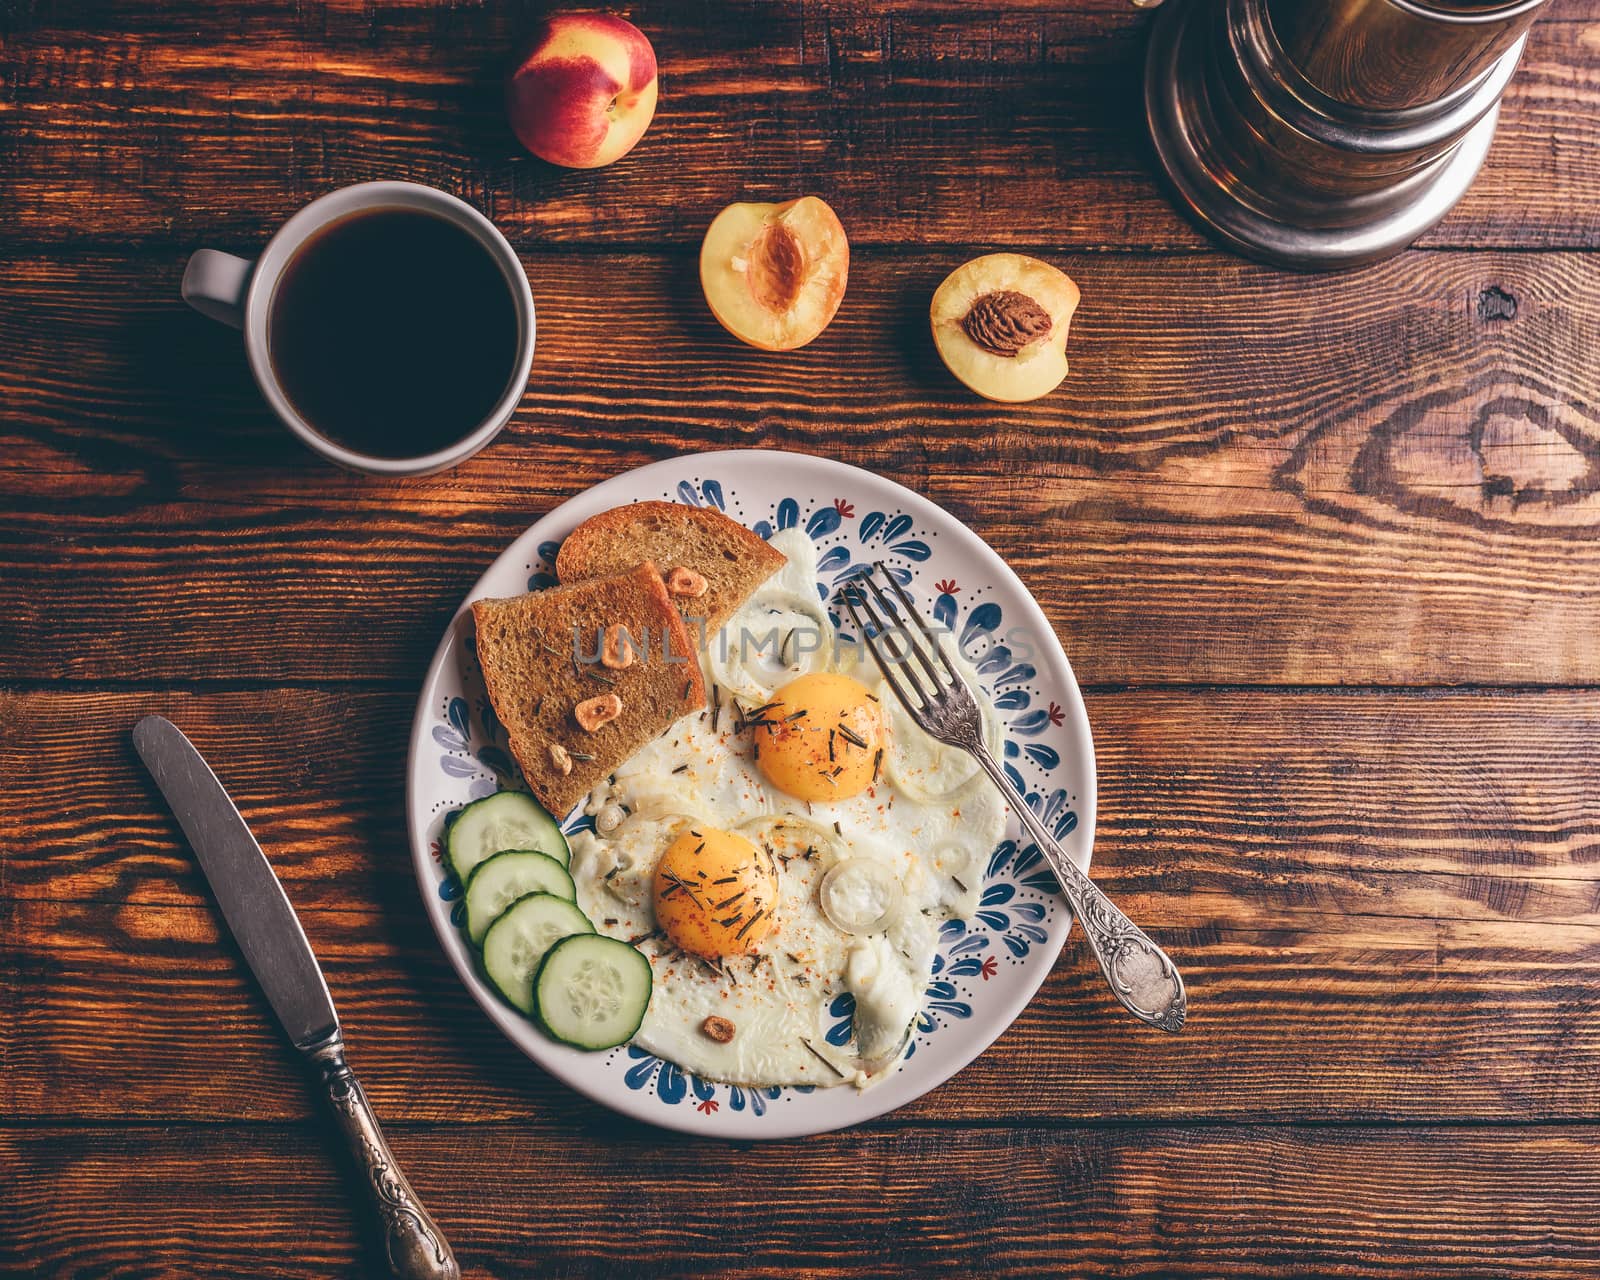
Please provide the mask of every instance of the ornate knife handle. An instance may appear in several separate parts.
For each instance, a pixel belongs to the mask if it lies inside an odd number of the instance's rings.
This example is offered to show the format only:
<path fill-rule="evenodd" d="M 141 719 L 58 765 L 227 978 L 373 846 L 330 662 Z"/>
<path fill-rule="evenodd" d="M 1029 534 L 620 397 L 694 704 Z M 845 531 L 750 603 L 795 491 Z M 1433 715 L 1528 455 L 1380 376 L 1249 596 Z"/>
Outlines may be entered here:
<path fill-rule="evenodd" d="M 382 1226 L 390 1271 L 399 1280 L 459 1280 L 460 1270 L 451 1248 L 409 1184 L 385 1139 L 363 1089 L 346 1062 L 342 1037 L 337 1031 L 332 1037 L 303 1051 L 317 1070 L 344 1138 L 366 1178 L 368 1189 Z"/>
<path fill-rule="evenodd" d="M 1006 796 L 1030 836 L 1047 857 L 1070 904 L 1078 918 L 1106 980 L 1121 1004 L 1135 1017 L 1162 1030 L 1179 1031 L 1187 1016 L 1187 995 L 1180 973 L 1165 952 L 1127 917 L 1070 859 L 1007 779 L 1001 766 L 981 743 L 973 754 Z"/>

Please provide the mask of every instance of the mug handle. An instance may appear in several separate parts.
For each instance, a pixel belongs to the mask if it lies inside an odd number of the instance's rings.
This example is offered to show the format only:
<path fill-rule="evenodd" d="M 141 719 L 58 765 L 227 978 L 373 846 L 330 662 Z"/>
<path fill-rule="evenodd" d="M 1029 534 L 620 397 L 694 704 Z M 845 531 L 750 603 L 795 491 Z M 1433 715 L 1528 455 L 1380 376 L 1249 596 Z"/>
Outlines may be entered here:
<path fill-rule="evenodd" d="M 192 254 L 188 260 L 181 285 L 181 295 L 188 304 L 203 315 L 237 329 L 243 329 L 245 300 L 255 263 L 231 254 L 209 249 L 201 249 Z"/>

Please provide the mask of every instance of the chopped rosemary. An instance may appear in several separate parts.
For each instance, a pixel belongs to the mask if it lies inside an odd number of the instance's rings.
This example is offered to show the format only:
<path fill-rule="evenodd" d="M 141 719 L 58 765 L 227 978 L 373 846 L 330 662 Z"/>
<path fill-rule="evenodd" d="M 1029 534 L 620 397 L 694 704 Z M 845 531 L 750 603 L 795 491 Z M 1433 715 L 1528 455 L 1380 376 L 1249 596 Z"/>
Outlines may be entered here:
<path fill-rule="evenodd" d="M 809 1040 L 801 1037 L 801 1042 L 808 1051 L 814 1056 L 838 1078 L 844 1078 L 844 1074 L 815 1048 Z"/>
<path fill-rule="evenodd" d="M 880 746 L 875 753 L 873 765 L 873 782 L 877 782 L 881 766 L 883 755 L 883 750 Z"/>
<path fill-rule="evenodd" d="M 740 890 L 739 892 L 724 900 L 713 905 L 713 909 L 718 910 L 723 910 L 735 903 L 745 896 L 745 890 Z"/>
<path fill-rule="evenodd" d="M 846 741 L 859 748 L 865 749 L 868 745 L 867 741 L 846 726 L 839 725 L 837 731 Z"/>
<path fill-rule="evenodd" d="M 578 761 L 586 762 L 590 762 L 594 761 L 596 757 L 592 754 L 579 751 L 568 751 L 571 758 Z"/>
<path fill-rule="evenodd" d="M 721 927 L 730 927 L 738 922 L 743 918 L 742 914 L 736 914 L 726 919 L 715 921 Z M 742 932 L 737 937 L 742 937 Z"/>
<path fill-rule="evenodd" d="M 757 923 L 762 916 L 768 914 L 767 909 L 763 907 L 754 912 L 735 935 L 735 941 L 741 941 L 746 933 Z"/>
<path fill-rule="evenodd" d="M 661 929 L 655 929 L 628 940 L 630 945 L 637 946 L 644 942 L 662 935 Z"/>
<path fill-rule="evenodd" d="M 678 766 L 671 771 L 674 774 L 680 774 L 685 772 L 689 769 L 690 765 L 686 763 Z"/>
<path fill-rule="evenodd" d="M 592 678 L 596 679 L 609 686 L 615 686 L 615 680 L 603 674 L 591 665 L 584 667 L 585 672 Z"/>
<path fill-rule="evenodd" d="M 699 897 L 696 887 L 683 879 L 675 873 L 669 871 L 664 874 L 663 878 L 668 882 L 668 886 L 661 896 L 665 899 L 671 897 L 676 891 L 681 891 L 701 909 L 705 910 L 705 902 Z"/>
<path fill-rule="evenodd" d="M 736 875 L 729 875 L 712 881 L 713 884 L 718 884 L 735 883 L 741 878 Z"/>

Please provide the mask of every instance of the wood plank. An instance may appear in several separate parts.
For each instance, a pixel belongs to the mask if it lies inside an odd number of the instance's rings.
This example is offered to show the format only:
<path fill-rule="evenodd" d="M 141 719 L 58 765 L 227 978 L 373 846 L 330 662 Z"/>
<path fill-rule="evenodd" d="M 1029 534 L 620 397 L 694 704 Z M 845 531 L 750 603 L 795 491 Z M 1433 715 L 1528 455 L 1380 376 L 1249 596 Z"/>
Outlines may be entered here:
<path fill-rule="evenodd" d="M 1324 695 L 1150 692 L 1092 697 L 1101 782 L 1096 879 L 1170 947 L 1188 976 L 1194 1015 L 1182 1037 L 1155 1036 L 1119 1014 L 1079 939 L 1014 1029 L 959 1077 L 903 1113 L 918 1121 L 1182 1119 L 1600 1121 L 1600 700 L 1589 694 Z M 410 698 L 339 690 L 274 690 L 233 694 L 30 694 L 5 698 L 0 770 L 27 781 L 0 815 L 1 1026 L 6 1036 L 0 1117 L 301 1118 L 312 1102 L 219 924 L 175 827 L 126 746 L 127 727 L 146 710 L 170 713 L 214 762 L 273 860 L 322 959 L 370 1092 L 396 1120 L 545 1123 L 540 1116 L 598 1112 L 529 1065 L 471 1004 L 437 947 L 417 896 L 403 830 L 400 781 Z"/>
<path fill-rule="evenodd" d="M 1097 873 L 1139 894 L 1236 892 L 1252 924 L 1298 905 L 1379 917 L 1423 914 L 1464 921 L 1521 920 L 1600 925 L 1600 906 L 1587 897 L 1600 875 L 1600 697 L 1593 692 L 1309 693 L 1203 690 L 1091 694 L 1087 700 L 1096 742 L 1100 813 Z M 0 770 L 25 780 L 0 811 L 0 866 L 7 895 L 18 900 L 188 906 L 205 902 L 203 882 L 126 736 L 139 716 L 156 711 L 176 719 L 215 765 L 300 904 L 330 910 L 400 909 L 413 899 L 403 817 L 404 764 L 415 701 L 412 691 L 271 688 L 232 692 L 0 693 Z M 1308 897 L 1289 882 L 1301 877 L 1341 886 L 1339 898 Z"/>
<path fill-rule="evenodd" d="M 629 12 L 654 39 L 664 70 L 661 110 L 645 142 L 630 160 L 598 174 L 558 171 L 521 153 L 503 119 L 496 82 L 527 16 L 506 6 L 381 3 L 133 4 L 82 0 L 8 9 L 0 66 L 0 200 L 9 213 L 1 237 L 16 243 L 104 242 L 252 244 L 307 199 L 342 184 L 379 177 L 424 181 L 478 202 L 521 242 L 695 243 L 715 210 L 744 194 L 767 198 L 813 191 L 833 201 L 857 244 L 951 243 L 1196 248 L 1201 239 L 1171 210 L 1151 175 L 1139 96 L 1146 15 L 1113 0 L 966 4 L 734 3 L 711 15 L 662 0 L 635 4 Z M 1461 207 L 1425 241 L 1431 245 L 1593 247 L 1600 242 L 1600 57 L 1593 7 L 1568 2 L 1539 23 L 1508 97 L 1491 160 Z"/>
<path fill-rule="evenodd" d="M 981 1132 L 867 1131 L 744 1148 L 670 1140 L 640 1128 L 593 1127 L 573 1117 L 555 1143 L 515 1126 L 397 1132 L 399 1158 L 450 1236 L 468 1275 L 584 1277 L 833 1277 L 857 1275 L 1207 1277 L 1480 1275 L 1590 1277 L 1600 1262 L 1592 1209 L 1600 1190 L 1600 1141 L 1591 1130 L 1300 1130 L 1280 1128 Z M 0 1130 L 0 1160 L 18 1175 L 0 1215 L 0 1254 L 17 1274 L 67 1273 L 114 1277 L 235 1274 L 269 1277 L 342 1274 L 361 1263 L 352 1206 L 316 1129 Z"/>
<path fill-rule="evenodd" d="M 0 1004 L 0 1275 L 350 1276 L 371 1270 L 325 1123 L 125 736 L 140 713 L 172 713 L 217 764 L 273 857 L 324 961 L 361 1071 L 408 1168 L 475 1275 L 583 1277 L 1593 1275 L 1600 1270 L 1600 787 L 1600 259 L 1482 250 L 1600 246 L 1600 3 L 1563 0 L 1535 32 L 1485 174 L 1428 244 L 1440 248 L 1341 279 L 1296 279 L 1217 256 L 1171 211 L 1151 178 L 1136 103 L 1144 23 L 1124 0 L 739 0 L 716 7 L 644 0 L 630 8 L 664 56 L 663 113 L 636 156 L 604 173 L 566 174 L 522 156 L 501 120 L 494 77 L 529 8 L 401 0 L 61 1 L 0 11 L 0 495 Z M 802 1143 L 705 1145 L 623 1121 L 554 1083 L 503 1039 L 467 998 L 434 941 L 408 865 L 402 769 L 415 685 L 444 621 L 481 568 L 533 518 L 600 478 L 681 450 L 754 444 L 803 449 L 870 466 L 929 494 L 989 539 L 1036 591 L 1092 691 L 1103 810 L 1095 875 L 1179 957 L 1195 1004 L 1187 1034 L 1161 1038 L 1120 1016 L 1077 937 L 1018 1024 L 951 1083 L 879 1124 Z M 385 484 L 316 465 L 272 426 L 248 382 L 236 341 L 175 301 L 183 251 L 204 242 L 249 253 L 290 208 L 369 176 L 431 181 L 486 207 L 524 251 L 540 307 L 540 361 L 516 423 L 487 455 L 442 478 Z M 858 250 L 838 324 L 806 352 L 767 357 L 734 345 L 703 312 L 692 255 L 708 217 L 726 201 L 810 189 L 835 201 Z M 972 401 L 927 347 L 925 298 L 969 247 L 1036 246 L 1085 285 L 1066 390 L 1031 408 Z"/>
<path fill-rule="evenodd" d="M 1081 680 L 1093 683 L 1600 683 L 1600 366 L 1600 261 L 1586 255 L 1417 254 L 1347 277 L 1294 279 L 1218 256 L 1181 259 L 1061 256 L 1085 288 L 1065 390 L 1032 406 L 994 406 L 965 394 L 936 361 L 920 318 L 925 297 L 962 254 L 861 255 L 839 320 L 807 350 L 777 357 L 738 346 L 704 313 L 689 256 L 552 254 L 527 259 L 540 305 L 540 354 L 525 405 L 504 437 L 474 461 L 444 476 L 395 483 L 348 475 L 314 461 L 271 421 L 251 386 L 235 336 L 190 314 L 175 300 L 180 256 L 21 258 L 0 263 L 0 392 L 9 410 L 0 431 L 0 643 L 12 680 L 399 679 L 420 672 L 449 614 L 482 569 L 530 520 L 597 479 L 678 451 L 757 444 L 825 454 L 876 469 L 927 494 L 982 534 L 1024 577 L 1058 627 Z"/>

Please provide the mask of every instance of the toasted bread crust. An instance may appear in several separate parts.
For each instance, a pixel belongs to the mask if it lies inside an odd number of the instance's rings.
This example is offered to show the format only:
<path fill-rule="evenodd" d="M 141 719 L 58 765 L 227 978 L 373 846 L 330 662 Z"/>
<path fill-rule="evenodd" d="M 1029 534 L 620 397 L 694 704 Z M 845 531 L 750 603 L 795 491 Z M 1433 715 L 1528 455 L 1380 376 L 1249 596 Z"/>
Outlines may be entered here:
<path fill-rule="evenodd" d="M 786 564 L 784 556 L 756 534 L 716 509 L 661 501 L 646 501 L 617 507 L 587 519 L 569 534 L 556 557 L 556 572 L 563 583 L 576 582 L 616 572 L 643 559 L 653 560 L 664 577 L 677 568 L 688 568 L 706 579 L 707 589 L 699 596 L 674 599 L 678 609 L 685 617 L 704 618 L 707 634 L 717 631 L 760 585 Z"/>
<path fill-rule="evenodd" d="M 599 782 L 680 717 L 705 705 L 704 682 L 692 639 L 654 564 L 647 560 L 620 573 L 504 600 L 473 601 L 477 653 L 489 697 L 530 790 L 559 821 Z M 608 668 L 597 660 L 602 632 L 623 626 L 643 653 L 625 668 Z M 623 702 L 620 713 L 589 731 L 578 722 L 579 704 L 613 693 Z"/>

